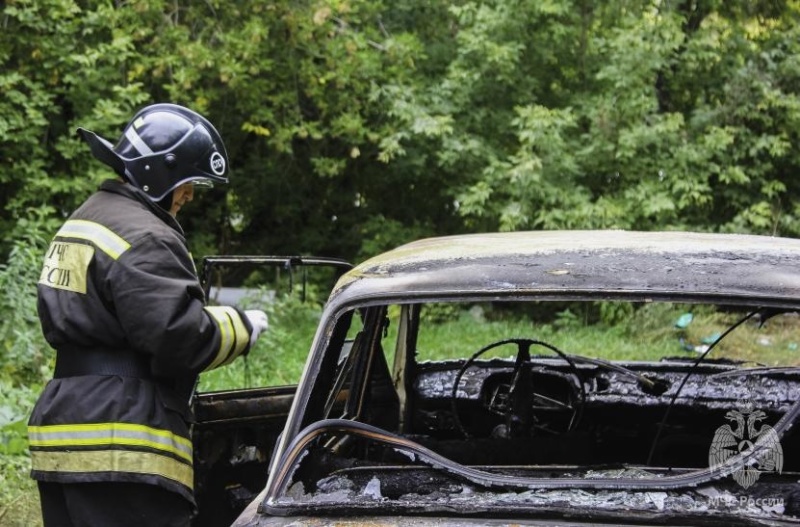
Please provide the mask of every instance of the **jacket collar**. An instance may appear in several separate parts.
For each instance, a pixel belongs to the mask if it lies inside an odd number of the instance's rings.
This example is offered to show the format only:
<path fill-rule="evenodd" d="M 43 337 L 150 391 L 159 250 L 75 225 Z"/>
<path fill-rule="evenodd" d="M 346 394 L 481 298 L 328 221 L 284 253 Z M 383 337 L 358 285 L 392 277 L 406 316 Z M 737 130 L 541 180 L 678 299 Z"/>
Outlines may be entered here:
<path fill-rule="evenodd" d="M 100 190 L 109 192 L 121 195 L 139 202 L 160 219 L 183 236 L 184 234 L 183 229 L 174 217 L 151 200 L 144 192 L 130 184 L 113 179 L 109 179 L 100 184 Z"/>

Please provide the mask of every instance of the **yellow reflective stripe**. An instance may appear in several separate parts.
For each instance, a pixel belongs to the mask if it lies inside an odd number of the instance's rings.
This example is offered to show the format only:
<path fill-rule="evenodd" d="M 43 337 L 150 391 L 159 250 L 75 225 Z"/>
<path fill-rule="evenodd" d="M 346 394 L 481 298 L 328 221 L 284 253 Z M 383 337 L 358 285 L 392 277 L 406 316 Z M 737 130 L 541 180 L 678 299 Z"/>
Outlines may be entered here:
<path fill-rule="evenodd" d="M 206 306 L 205 309 L 216 323 L 220 331 L 220 346 L 216 355 L 205 371 L 210 370 L 227 363 L 231 361 L 244 351 L 249 341 L 249 333 L 239 314 L 234 308 L 227 306 Z"/>
<path fill-rule="evenodd" d="M 228 356 L 235 343 L 234 339 L 235 335 L 228 312 L 231 308 L 224 306 L 207 306 L 205 309 L 212 317 L 219 328 L 220 334 L 220 346 L 215 357 L 205 371 L 213 369 L 219 366 Z"/>
<path fill-rule="evenodd" d="M 244 323 L 239 313 L 234 308 L 229 308 L 229 321 L 232 326 L 235 337 L 236 347 L 223 363 L 225 365 L 230 363 L 243 352 L 249 344 L 250 337 L 250 333 Z"/>
<path fill-rule="evenodd" d="M 94 423 L 92 424 L 80 424 L 37 426 L 28 426 L 28 432 L 29 442 L 31 447 L 55 447 L 112 445 L 117 446 L 137 446 L 146 447 L 170 453 L 192 462 L 192 445 L 190 440 L 168 431 L 135 424 L 123 423 Z"/>
<path fill-rule="evenodd" d="M 124 252 L 130 248 L 130 244 L 111 230 L 95 222 L 84 220 L 68 220 L 61 228 L 56 235 L 62 237 L 75 238 L 89 241 L 113 259 L 118 259 Z"/>
<path fill-rule="evenodd" d="M 70 451 L 42 451 L 32 450 L 31 455 L 31 467 L 33 471 L 69 473 L 113 472 L 158 475 L 175 481 L 191 489 L 193 488 L 193 470 L 192 466 L 169 457 L 154 453 L 148 452 L 117 450 L 85 451 L 76 450 Z"/>

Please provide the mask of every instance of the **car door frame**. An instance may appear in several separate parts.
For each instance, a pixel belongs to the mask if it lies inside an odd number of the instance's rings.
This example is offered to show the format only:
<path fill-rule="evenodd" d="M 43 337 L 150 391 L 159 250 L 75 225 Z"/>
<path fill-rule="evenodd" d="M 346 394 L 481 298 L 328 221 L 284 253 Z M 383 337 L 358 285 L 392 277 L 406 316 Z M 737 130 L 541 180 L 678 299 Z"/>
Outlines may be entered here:
<path fill-rule="evenodd" d="M 294 398 L 296 385 L 283 386 L 269 386 L 194 393 L 191 402 L 193 415 L 192 440 L 194 446 L 195 494 L 199 511 L 192 523 L 193 527 L 213 527 L 230 524 L 253 498 L 266 484 L 270 460 L 274 446 L 282 432 Z M 275 267 L 288 271 L 289 289 L 294 290 L 294 270 L 307 267 L 333 267 L 336 279 L 353 267 L 349 262 L 335 258 L 308 256 L 267 256 L 233 255 L 229 256 L 210 256 L 203 258 L 200 279 L 207 299 L 211 289 L 211 279 L 215 268 L 222 266 Z M 305 301 L 305 272 L 301 293 Z"/>

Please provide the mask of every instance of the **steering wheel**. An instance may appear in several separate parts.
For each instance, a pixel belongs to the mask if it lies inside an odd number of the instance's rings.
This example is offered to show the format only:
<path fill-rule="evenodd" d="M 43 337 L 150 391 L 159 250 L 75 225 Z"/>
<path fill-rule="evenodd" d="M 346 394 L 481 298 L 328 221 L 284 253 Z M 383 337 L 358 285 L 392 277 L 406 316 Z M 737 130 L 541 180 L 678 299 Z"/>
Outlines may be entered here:
<path fill-rule="evenodd" d="M 486 410 L 503 418 L 503 422 L 500 435 L 507 437 L 516 437 L 529 435 L 536 429 L 554 433 L 562 433 L 572 430 L 580 421 L 586 397 L 585 388 L 574 361 L 566 354 L 550 344 L 539 340 L 524 338 L 510 338 L 491 343 L 474 353 L 459 370 L 455 377 L 451 394 L 451 406 L 455 425 L 465 438 L 471 437 L 460 419 L 458 409 L 458 389 L 464 374 L 477 358 L 491 349 L 508 344 L 515 344 L 518 349 L 510 382 L 495 386 L 484 405 Z M 542 346 L 554 352 L 566 361 L 579 388 L 580 397 L 576 400 L 573 392 L 558 398 L 537 391 L 532 374 L 530 348 L 535 345 Z M 549 412 L 568 412 L 567 425 L 557 431 L 542 424 L 541 414 Z"/>

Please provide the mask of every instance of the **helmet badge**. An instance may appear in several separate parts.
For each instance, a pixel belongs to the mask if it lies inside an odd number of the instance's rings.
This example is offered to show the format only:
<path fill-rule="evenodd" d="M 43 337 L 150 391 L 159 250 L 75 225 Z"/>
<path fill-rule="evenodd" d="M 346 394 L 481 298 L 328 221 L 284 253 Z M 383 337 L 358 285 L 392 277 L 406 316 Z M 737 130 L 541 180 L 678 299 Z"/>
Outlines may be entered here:
<path fill-rule="evenodd" d="M 210 157 L 209 161 L 211 170 L 217 175 L 222 176 L 225 172 L 225 160 L 223 156 L 218 152 L 213 152 Z"/>

